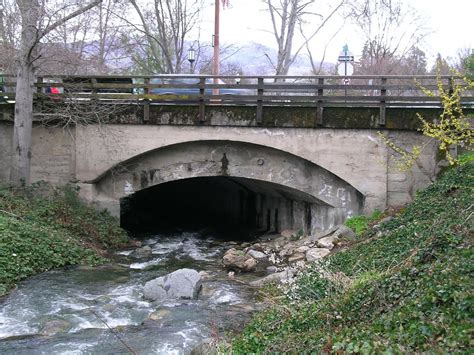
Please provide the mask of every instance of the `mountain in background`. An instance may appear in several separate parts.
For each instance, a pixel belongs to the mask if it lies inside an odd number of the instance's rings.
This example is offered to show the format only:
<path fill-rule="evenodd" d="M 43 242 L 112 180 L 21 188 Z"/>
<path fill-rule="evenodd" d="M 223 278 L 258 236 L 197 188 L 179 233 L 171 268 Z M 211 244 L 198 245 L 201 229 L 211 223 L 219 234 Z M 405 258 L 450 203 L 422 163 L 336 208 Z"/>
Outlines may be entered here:
<path fill-rule="evenodd" d="M 221 65 L 224 69 L 228 66 L 241 68 L 244 75 L 272 75 L 274 72 L 274 66 L 277 56 L 277 50 L 263 44 L 253 42 L 235 44 L 227 47 L 223 46 L 224 50 L 221 56 Z M 304 54 L 300 54 L 290 69 L 289 75 L 311 75 L 312 69 L 308 56 Z M 335 63 L 324 62 L 322 66 L 322 73 L 331 74 L 335 72 Z M 316 64 L 319 66 L 319 62 Z"/>

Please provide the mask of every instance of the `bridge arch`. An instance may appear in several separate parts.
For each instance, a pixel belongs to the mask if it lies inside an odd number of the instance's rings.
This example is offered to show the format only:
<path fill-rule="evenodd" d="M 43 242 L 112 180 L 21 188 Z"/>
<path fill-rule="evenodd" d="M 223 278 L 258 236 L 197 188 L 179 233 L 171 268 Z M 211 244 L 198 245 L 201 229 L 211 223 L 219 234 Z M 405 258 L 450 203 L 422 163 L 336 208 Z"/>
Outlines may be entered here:
<path fill-rule="evenodd" d="M 138 198 L 142 200 L 146 193 L 174 186 L 179 182 L 188 185 L 196 182 L 195 189 L 203 188 L 211 194 L 213 183 L 216 188 L 220 186 L 227 192 L 232 185 L 234 193 L 238 190 L 243 192 L 228 198 L 239 199 L 250 194 L 253 207 L 249 205 L 247 209 L 254 208 L 257 213 L 257 226 L 275 229 L 310 229 L 313 233 L 319 230 L 325 230 L 342 221 L 348 216 L 359 213 L 363 204 L 363 195 L 347 182 L 320 166 L 303 158 L 284 151 L 257 144 L 225 140 L 200 140 L 168 145 L 135 156 L 113 167 L 95 181 L 98 194 L 116 199 L 127 197 L 127 200 Z M 236 201 L 235 206 L 242 205 L 242 201 Z M 203 179 L 207 179 L 208 184 L 203 184 Z M 268 223 L 268 213 L 272 222 Z"/>

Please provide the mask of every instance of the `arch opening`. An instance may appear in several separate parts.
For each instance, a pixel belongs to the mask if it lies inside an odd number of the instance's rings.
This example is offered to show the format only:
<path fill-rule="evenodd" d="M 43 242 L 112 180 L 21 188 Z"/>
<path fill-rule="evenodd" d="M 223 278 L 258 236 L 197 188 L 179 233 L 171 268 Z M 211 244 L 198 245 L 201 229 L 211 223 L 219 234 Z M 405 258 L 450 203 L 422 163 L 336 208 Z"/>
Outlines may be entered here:
<path fill-rule="evenodd" d="M 212 141 L 204 140 L 177 144 L 150 151 L 123 162 L 103 175 L 94 183 L 98 198 L 107 201 L 121 201 L 121 213 L 122 225 L 128 229 L 139 229 L 153 224 L 158 218 L 161 224 L 175 224 L 177 218 L 182 225 L 200 225 L 205 224 L 220 225 L 267 231 L 280 231 L 285 229 L 302 230 L 307 233 L 318 234 L 344 222 L 345 218 L 358 213 L 363 206 L 364 196 L 346 181 L 315 163 L 293 154 L 273 148 L 252 143 L 232 141 Z"/>
<path fill-rule="evenodd" d="M 311 209 L 316 207 L 324 208 L 325 204 L 308 194 L 282 185 L 248 178 L 221 176 L 212 176 L 183 179 L 152 186 L 121 199 L 121 223 L 124 228 L 135 231 L 141 231 L 176 228 L 212 228 L 221 230 L 237 232 L 241 235 L 248 235 L 257 232 L 278 232 L 285 229 L 300 229 L 306 232 L 310 231 L 313 223 Z"/>

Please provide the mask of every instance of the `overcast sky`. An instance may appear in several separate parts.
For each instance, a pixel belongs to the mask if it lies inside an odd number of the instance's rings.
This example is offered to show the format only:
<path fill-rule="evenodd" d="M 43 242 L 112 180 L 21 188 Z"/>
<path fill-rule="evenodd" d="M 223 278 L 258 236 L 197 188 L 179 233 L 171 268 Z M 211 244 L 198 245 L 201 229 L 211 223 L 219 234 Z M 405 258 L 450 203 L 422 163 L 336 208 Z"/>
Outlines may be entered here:
<path fill-rule="evenodd" d="M 426 39 L 422 48 L 429 58 L 434 58 L 438 52 L 445 56 L 456 56 L 458 50 L 464 48 L 474 48 L 473 34 L 474 10 L 474 0 L 410 0 L 410 4 L 419 11 L 431 33 Z M 275 47 L 274 38 L 264 30 L 270 28 L 269 15 L 264 10 L 261 0 L 230 0 L 231 7 L 221 11 L 221 42 L 230 43 L 242 43 L 253 41 L 270 46 Z M 348 25 L 328 45 L 326 61 L 335 62 L 338 54 L 346 42 L 355 56 L 360 55 L 363 41 L 353 28 Z M 213 5 L 209 5 L 205 13 L 204 26 L 201 39 L 205 40 L 204 36 L 211 36 L 213 29 Z M 326 31 L 318 37 L 320 46 L 316 42 L 313 46 L 315 53 L 321 53 L 325 43 L 334 31 L 329 26 Z"/>

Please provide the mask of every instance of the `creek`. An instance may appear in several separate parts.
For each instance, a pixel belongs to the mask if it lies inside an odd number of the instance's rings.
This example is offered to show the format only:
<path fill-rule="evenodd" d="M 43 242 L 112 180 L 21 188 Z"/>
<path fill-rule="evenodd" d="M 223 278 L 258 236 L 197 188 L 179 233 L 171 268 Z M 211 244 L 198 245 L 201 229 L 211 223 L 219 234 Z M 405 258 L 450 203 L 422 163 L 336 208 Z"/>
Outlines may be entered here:
<path fill-rule="evenodd" d="M 140 354 L 187 354 L 205 339 L 221 336 L 225 332 L 239 329 L 250 317 L 257 304 L 253 290 L 243 283 L 230 279 L 221 264 L 221 256 L 233 243 L 223 236 L 211 231 L 202 230 L 198 232 L 172 232 L 150 234 L 143 239 L 143 244 L 152 247 L 152 256 L 144 259 L 135 259 L 130 256 L 132 250 L 119 251 L 114 263 L 96 268 L 79 266 L 50 271 L 30 278 L 19 284 L 17 289 L 0 301 L 0 354 L 124 354 L 134 352 Z M 153 303 L 143 299 L 143 285 L 150 280 L 181 268 L 191 268 L 209 274 L 203 281 L 203 288 L 198 300 L 171 300 Z M 249 275 L 243 277 L 254 278 L 258 275 Z"/>

